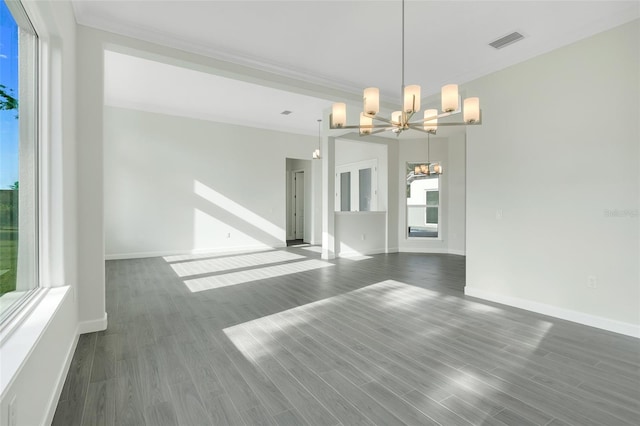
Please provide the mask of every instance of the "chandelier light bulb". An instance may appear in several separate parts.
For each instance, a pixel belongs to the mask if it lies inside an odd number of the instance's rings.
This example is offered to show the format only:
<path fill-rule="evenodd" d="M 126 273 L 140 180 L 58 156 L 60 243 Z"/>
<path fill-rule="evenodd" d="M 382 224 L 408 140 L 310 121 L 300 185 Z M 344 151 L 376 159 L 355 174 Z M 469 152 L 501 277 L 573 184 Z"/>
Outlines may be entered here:
<path fill-rule="evenodd" d="M 463 114 L 463 118 L 465 123 L 475 123 L 480 121 L 480 117 L 479 98 L 477 97 L 471 97 L 464 100 Z"/>
<path fill-rule="evenodd" d="M 334 103 L 332 107 L 332 127 L 339 128 L 343 128 L 346 124 L 346 103 Z"/>
<path fill-rule="evenodd" d="M 458 110 L 459 106 L 458 85 L 454 84 L 450 84 L 442 87 L 441 95 L 442 101 L 442 108 L 443 112 L 452 112 Z"/>
<path fill-rule="evenodd" d="M 361 126 L 359 130 L 360 131 L 360 135 L 370 135 L 372 131 L 372 128 L 368 127 L 361 127 L 364 126 L 372 126 L 373 124 L 373 118 L 368 116 L 361 112 L 360 117 L 360 126 Z"/>
<path fill-rule="evenodd" d="M 437 127 L 438 119 L 437 120 L 438 111 L 435 109 L 429 109 L 424 111 L 424 119 L 429 119 L 427 118 L 435 117 L 435 118 L 425 121 L 423 126 L 424 130 L 430 132 L 434 133 L 437 131 Z"/>
<path fill-rule="evenodd" d="M 419 85 L 409 85 L 404 88 L 404 111 L 407 113 L 413 113 L 420 110 L 420 92 L 421 90 Z"/>
<path fill-rule="evenodd" d="M 365 88 L 363 95 L 363 108 L 364 114 L 371 116 L 377 115 L 379 111 L 379 89 L 375 87 Z"/>
<path fill-rule="evenodd" d="M 402 111 L 394 111 L 393 113 L 392 111 L 391 119 L 394 124 L 394 125 L 401 126 L 402 124 Z"/>

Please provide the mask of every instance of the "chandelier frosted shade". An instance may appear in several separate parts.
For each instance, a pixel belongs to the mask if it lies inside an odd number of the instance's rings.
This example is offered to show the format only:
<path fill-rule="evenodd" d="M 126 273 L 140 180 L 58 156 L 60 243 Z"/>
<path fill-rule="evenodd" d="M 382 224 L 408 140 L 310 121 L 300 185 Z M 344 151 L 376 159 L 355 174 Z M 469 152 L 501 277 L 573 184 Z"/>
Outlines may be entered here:
<path fill-rule="evenodd" d="M 480 117 L 479 98 L 474 97 L 464 99 L 463 114 L 463 118 L 466 123 L 474 123 L 480 121 Z"/>
<path fill-rule="evenodd" d="M 334 103 L 332 109 L 332 117 L 331 126 L 337 128 L 343 128 L 346 124 L 346 103 Z"/>
<path fill-rule="evenodd" d="M 449 84 L 442 87 L 441 95 L 442 103 L 442 112 L 452 112 L 458 110 L 459 106 L 458 85 L 454 84 Z"/>
<path fill-rule="evenodd" d="M 407 113 L 413 113 L 420 110 L 420 85 L 409 85 L 404 87 L 404 111 Z"/>
<path fill-rule="evenodd" d="M 429 109 L 424 111 L 424 117 L 425 121 L 423 127 L 426 132 L 434 133 L 437 131 L 437 127 L 438 119 L 437 120 L 438 112 L 436 109 Z"/>
<path fill-rule="evenodd" d="M 379 111 L 379 89 L 375 87 L 372 87 L 364 89 L 363 97 L 364 109 L 363 107 L 364 114 L 371 116 L 377 115 Z"/>
<path fill-rule="evenodd" d="M 391 115 L 391 121 L 396 125 L 397 125 L 401 124 L 402 120 L 402 111 L 393 111 Z"/>
<path fill-rule="evenodd" d="M 360 135 L 367 135 L 371 134 L 372 130 L 371 126 L 373 125 L 373 118 L 368 116 L 361 112 L 360 117 L 360 130 L 359 128 Z"/>

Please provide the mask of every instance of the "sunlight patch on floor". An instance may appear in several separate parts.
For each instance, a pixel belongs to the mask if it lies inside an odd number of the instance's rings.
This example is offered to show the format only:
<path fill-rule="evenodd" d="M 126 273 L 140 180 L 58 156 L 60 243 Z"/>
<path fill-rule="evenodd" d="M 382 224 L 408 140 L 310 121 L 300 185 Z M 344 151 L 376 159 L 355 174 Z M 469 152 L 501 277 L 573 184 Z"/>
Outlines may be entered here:
<path fill-rule="evenodd" d="M 350 253 L 352 254 L 348 254 L 340 255 L 340 258 L 349 260 L 354 261 L 358 261 L 372 259 L 372 257 L 370 256 L 354 253 Z"/>
<path fill-rule="evenodd" d="M 294 261 L 304 259 L 306 257 L 285 251 L 267 251 L 260 253 L 252 253 L 234 256 L 210 259 L 199 260 L 190 262 L 183 262 L 171 264 L 171 267 L 179 277 L 184 277 L 225 271 L 244 268 L 253 268 L 270 264 Z"/>
<path fill-rule="evenodd" d="M 258 249 L 230 251 L 215 252 L 209 251 L 204 251 L 201 253 L 197 253 L 176 255 L 164 256 L 163 260 L 168 263 L 181 262 L 188 262 L 206 259 L 227 258 L 225 257 L 242 256 L 248 254 L 260 253 L 272 251 L 277 251 L 273 248 L 264 248 L 262 249 Z"/>
<path fill-rule="evenodd" d="M 300 261 L 279 265 L 263 267 L 244 271 L 234 272 L 189 280 L 185 280 L 184 284 L 188 287 L 191 292 L 196 292 L 219 288 L 263 280 L 325 268 L 334 266 L 335 265 L 320 260 L 310 259 L 312 260 Z"/>
<path fill-rule="evenodd" d="M 321 254 L 322 252 L 322 247 L 320 246 L 308 246 L 306 247 L 301 247 L 300 249 L 315 253 L 317 253 Z"/>
<path fill-rule="evenodd" d="M 425 389 L 423 393 L 429 398 L 445 391 L 452 395 L 469 395 L 473 398 L 490 399 L 498 392 L 508 393 L 508 389 L 499 382 L 488 384 L 471 369 L 451 367 L 440 372 L 422 357 L 415 354 L 425 353 L 424 347 L 432 348 L 429 356 L 436 356 L 437 363 L 447 363 L 446 358 L 464 350 L 456 346 L 460 332 L 465 330 L 464 317 L 445 326 L 441 324 L 448 310 L 464 310 L 477 303 L 458 297 L 453 299 L 437 292 L 392 280 L 369 285 L 346 293 L 320 300 L 224 329 L 225 335 L 254 366 L 268 372 L 272 365 L 282 358 L 294 357 L 304 365 L 309 365 L 310 357 L 317 357 L 316 365 L 331 365 L 339 357 L 341 365 L 348 364 L 377 380 L 381 370 L 386 374 L 397 375 L 396 368 L 407 368 L 407 374 L 417 374 L 410 366 L 406 366 L 391 355 L 387 362 L 397 364 L 392 368 L 376 360 L 380 357 L 385 357 L 389 351 L 396 351 L 418 363 L 422 363 L 426 371 L 432 369 L 441 377 L 440 385 L 432 393 Z M 359 337 L 375 330 L 388 333 L 390 341 L 382 341 L 382 349 Z M 523 337 L 520 341 L 531 345 L 531 353 L 552 325 L 548 327 L 535 327 L 542 335 L 538 338 Z M 500 309 L 495 308 L 486 310 L 478 309 L 474 311 L 477 319 L 485 315 L 494 318 L 502 318 Z M 310 339 L 324 348 L 324 356 L 308 350 L 304 339 Z M 440 320 L 440 325 L 429 327 L 430 312 L 435 312 L 435 318 Z M 404 312 L 398 318 L 399 327 L 394 331 L 393 312 Z M 351 343 L 363 347 L 363 352 L 346 349 Z M 448 356 L 447 348 L 450 344 L 458 349 Z M 342 313 L 338 323 L 335 319 L 336 313 Z M 323 342 L 327 339 L 335 341 L 329 345 Z M 363 357 L 370 365 L 363 367 Z M 406 310 L 412 310 L 416 315 L 407 314 Z M 442 354 L 443 360 L 437 357 L 438 352 Z M 374 356 L 365 355 L 370 351 Z M 345 347 L 344 351 L 335 348 Z"/>

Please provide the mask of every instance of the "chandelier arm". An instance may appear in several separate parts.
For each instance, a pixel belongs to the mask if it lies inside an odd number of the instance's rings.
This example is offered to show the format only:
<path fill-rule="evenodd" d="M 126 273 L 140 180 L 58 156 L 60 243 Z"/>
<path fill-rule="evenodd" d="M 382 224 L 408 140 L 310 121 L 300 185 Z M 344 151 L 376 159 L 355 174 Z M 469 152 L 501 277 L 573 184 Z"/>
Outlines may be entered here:
<path fill-rule="evenodd" d="M 456 111 L 452 112 L 447 112 L 439 114 L 439 115 L 417 120 L 408 124 L 419 124 L 426 123 L 432 120 L 437 119 L 443 118 L 458 114 L 462 112 L 463 111 Z M 482 112 L 480 109 L 480 120 L 474 122 L 466 123 L 468 122 L 458 123 L 461 124 L 481 124 L 482 120 Z M 438 122 L 437 124 L 438 126 L 443 125 L 448 125 L 445 123 Z"/>
<path fill-rule="evenodd" d="M 410 113 L 405 113 L 405 123 L 407 123 L 407 125 L 415 113 L 415 111 Z"/>
<path fill-rule="evenodd" d="M 396 123 L 391 120 L 381 116 L 376 116 L 378 115 L 370 117 L 373 118 L 375 120 L 381 121 L 392 125 L 396 125 Z"/>
<path fill-rule="evenodd" d="M 425 123 L 432 120 L 437 119 L 448 117 L 457 114 L 461 113 L 463 111 L 458 111 L 448 112 L 444 112 L 435 116 L 428 117 L 426 118 L 420 119 L 410 124 L 419 123 Z M 438 125 L 440 124 L 438 121 Z"/>
<path fill-rule="evenodd" d="M 435 134 L 435 131 L 429 131 L 425 130 L 422 126 L 412 125 L 410 123 L 409 127 L 410 129 L 418 131 L 429 134 Z"/>
<path fill-rule="evenodd" d="M 379 130 L 373 131 L 369 134 L 371 135 L 378 134 L 378 133 L 382 133 L 391 129 L 390 127 L 385 127 L 387 128 L 380 128 Z"/>
<path fill-rule="evenodd" d="M 340 127 L 330 127 L 331 130 L 354 129 L 391 129 L 399 127 L 396 125 L 385 125 L 379 124 L 381 125 L 347 125 Z"/>
<path fill-rule="evenodd" d="M 438 122 L 437 127 L 445 127 L 460 126 L 481 125 L 482 123 L 481 121 L 478 121 L 474 122 L 457 122 L 439 123 Z M 421 123 L 409 123 L 409 128 L 410 128 L 414 130 L 424 130 Z"/>

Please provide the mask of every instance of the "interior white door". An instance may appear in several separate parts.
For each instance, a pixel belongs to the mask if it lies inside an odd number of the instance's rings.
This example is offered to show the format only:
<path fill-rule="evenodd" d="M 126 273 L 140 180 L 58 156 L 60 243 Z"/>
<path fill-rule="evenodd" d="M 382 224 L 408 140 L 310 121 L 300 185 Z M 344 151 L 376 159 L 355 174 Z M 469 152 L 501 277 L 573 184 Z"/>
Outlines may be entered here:
<path fill-rule="evenodd" d="M 295 230 L 295 239 L 304 239 L 304 172 L 296 172 L 294 175 L 294 208 Z"/>

